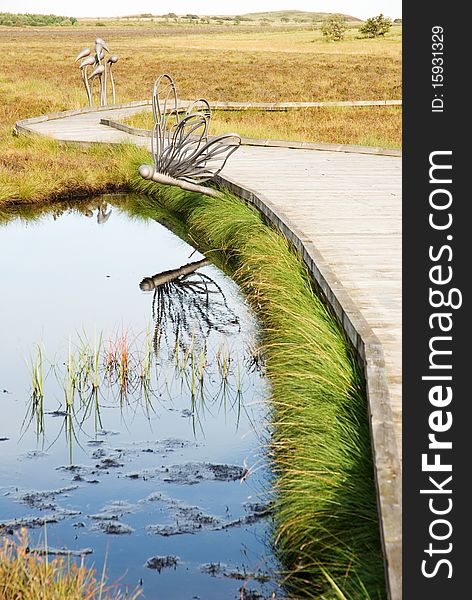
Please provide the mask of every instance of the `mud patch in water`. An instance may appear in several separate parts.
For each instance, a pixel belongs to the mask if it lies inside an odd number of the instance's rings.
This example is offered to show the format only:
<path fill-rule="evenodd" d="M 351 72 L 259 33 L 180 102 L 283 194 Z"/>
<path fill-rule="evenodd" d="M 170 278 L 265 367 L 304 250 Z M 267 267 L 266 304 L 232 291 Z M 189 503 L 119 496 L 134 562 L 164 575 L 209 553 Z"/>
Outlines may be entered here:
<path fill-rule="evenodd" d="M 136 472 L 127 473 L 126 477 L 133 479 L 152 479 L 157 477 L 161 478 L 163 482 L 184 485 L 194 485 L 206 481 L 219 481 L 228 482 L 242 480 L 247 473 L 247 469 L 238 465 L 207 463 L 185 463 L 159 467 L 152 470 L 148 469 Z"/>
<path fill-rule="evenodd" d="M 126 514 L 130 514 L 136 510 L 136 505 L 131 504 L 125 501 L 118 500 L 112 502 L 104 507 L 99 513 L 89 515 L 89 518 L 96 521 L 103 521 L 118 520 Z"/>
<path fill-rule="evenodd" d="M 261 508 L 262 505 L 257 505 L 258 509 L 254 511 L 249 510 L 249 514 L 244 515 L 237 519 L 230 519 L 223 517 L 206 513 L 203 509 L 198 506 L 194 506 L 167 496 L 159 492 L 157 492 L 147 497 L 144 502 L 158 502 L 166 506 L 166 515 L 171 516 L 173 520 L 173 523 L 157 524 L 151 524 L 147 526 L 147 532 L 165 537 L 178 535 L 199 533 L 207 531 L 218 531 L 255 523 L 260 520 L 269 516 L 270 511 L 267 507 Z"/>
<path fill-rule="evenodd" d="M 81 558 L 82 557 L 93 553 L 93 548 L 84 548 L 77 550 L 73 550 L 65 548 L 58 549 L 51 547 L 39 547 L 30 549 L 30 553 L 35 554 L 42 556 L 56 556 L 77 557 Z"/>
<path fill-rule="evenodd" d="M 42 510 L 55 510 L 59 508 L 55 501 L 59 496 L 68 497 L 70 492 L 71 492 L 79 488 L 76 484 L 62 488 L 53 490 L 42 490 L 26 491 L 16 490 L 13 492 L 7 492 L 7 495 L 9 495 L 17 501 L 30 507 Z"/>
<path fill-rule="evenodd" d="M 200 568 L 202 572 L 215 577 L 219 576 L 239 580 L 249 581 L 250 580 L 262 582 L 266 582 L 271 578 L 270 574 L 262 572 L 249 572 L 243 567 L 232 566 L 221 563 L 210 563 L 206 564 L 202 564 Z"/>
<path fill-rule="evenodd" d="M 175 570 L 180 561 L 179 557 L 175 556 L 155 556 L 150 558 L 146 561 L 145 566 L 150 569 L 156 570 L 160 573 L 164 569 L 172 568 Z"/>
<path fill-rule="evenodd" d="M 69 517 L 81 514 L 80 511 L 75 511 L 62 509 L 58 509 L 53 513 L 47 514 L 39 516 L 33 515 L 0 521 L 0 532 L 4 531 L 13 534 L 14 530 L 17 530 L 21 528 L 25 528 L 32 529 L 44 527 L 45 524 L 55 524 Z"/>
<path fill-rule="evenodd" d="M 128 525 L 124 523 L 117 521 L 99 521 L 92 529 L 101 531 L 104 533 L 111 535 L 129 535 L 134 533 L 135 529 Z"/>

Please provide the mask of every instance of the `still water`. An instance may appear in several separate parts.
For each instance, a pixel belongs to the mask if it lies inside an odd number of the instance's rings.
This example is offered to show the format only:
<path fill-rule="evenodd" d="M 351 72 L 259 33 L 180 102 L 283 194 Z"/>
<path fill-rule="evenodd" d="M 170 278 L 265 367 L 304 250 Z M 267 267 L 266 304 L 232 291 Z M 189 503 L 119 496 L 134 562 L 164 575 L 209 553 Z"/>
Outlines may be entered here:
<path fill-rule="evenodd" d="M 0 534 L 10 535 L 22 525 L 28 526 L 31 548 L 47 548 L 81 553 L 100 573 L 105 561 L 109 580 L 131 590 L 141 587 L 144 598 L 165 600 L 255 598 L 281 598 L 276 575 L 278 566 L 271 549 L 270 474 L 266 452 L 268 425 L 267 387 L 259 354 L 257 323 L 236 285 L 196 250 L 154 219 L 130 217 L 130 207 L 139 206 L 139 198 L 104 197 L 84 203 L 42 211 L 41 216 L 26 219 L 24 214 L 3 213 L 0 229 L 0 366 Z M 187 264 L 185 271 L 172 272 Z"/>

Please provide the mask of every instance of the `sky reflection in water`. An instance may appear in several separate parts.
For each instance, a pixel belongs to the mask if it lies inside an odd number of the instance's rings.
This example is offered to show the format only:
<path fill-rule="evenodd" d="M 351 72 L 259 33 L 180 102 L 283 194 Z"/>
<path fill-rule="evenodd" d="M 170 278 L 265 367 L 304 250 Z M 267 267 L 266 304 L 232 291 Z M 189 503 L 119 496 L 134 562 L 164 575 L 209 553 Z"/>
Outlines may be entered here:
<path fill-rule="evenodd" d="M 105 556 L 110 577 L 132 588 L 142 580 L 146 598 L 219 600 L 241 597 L 240 588 L 259 591 L 267 598 L 277 588 L 273 574 L 276 564 L 269 545 L 270 519 L 266 514 L 269 474 L 264 449 L 267 427 L 267 388 L 258 365 L 256 322 L 235 284 L 211 264 L 159 286 L 139 285 L 145 279 L 205 258 L 156 221 L 131 219 L 120 199 L 106 205 L 100 201 L 35 221 L 16 219 L 0 229 L 1 323 L 1 350 L 0 399 L 3 405 L 0 438 L 10 438 L 0 443 L 0 522 L 29 516 L 53 517 L 59 522 L 46 525 L 49 546 L 94 549 L 89 560 L 100 570 Z M 42 348 L 44 397 L 31 414 L 31 365 L 37 358 L 37 344 Z M 178 556 L 178 566 L 157 571 L 144 566 L 150 557 Z M 127 379 L 123 381 L 122 340 L 126 339 Z M 67 391 L 72 371 L 76 375 L 73 404 Z M 247 574 L 246 581 L 227 577 L 235 569 Z M 31 530 L 32 545 L 44 534 L 41 527 Z M 37 490 L 63 490 L 57 494 L 30 495 Z M 93 386 L 95 353 L 99 386 Z M 269 576 L 269 581 L 256 581 L 253 575 Z M 204 572 L 208 563 L 224 566 Z"/>

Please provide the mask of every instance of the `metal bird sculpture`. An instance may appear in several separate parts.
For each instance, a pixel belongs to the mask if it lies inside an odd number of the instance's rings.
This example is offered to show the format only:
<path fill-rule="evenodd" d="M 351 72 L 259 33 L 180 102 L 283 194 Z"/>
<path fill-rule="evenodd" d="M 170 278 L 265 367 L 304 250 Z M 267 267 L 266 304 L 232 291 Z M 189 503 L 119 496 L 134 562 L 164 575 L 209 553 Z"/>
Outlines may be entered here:
<path fill-rule="evenodd" d="M 95 41 L 95 44 L 98 45 L 102 46 L 109 54 L 110 52 L 110 51 L 106 43 L 102 38 L 98 37 Z"/>
<path fill-rule="evenodd" d="M 81 59 L 90 55 L 91 52 L 89 48 L 87 47 L 88 48 L 84 48 L 77 56 L 75 60 L 75 62 L 77 62 Z"/>
<path fill-rule="evenodd" d="M 99 76 L 103 74 L 105 70 L 105 67 L 102 65 L 98 65 L 92 72 L 89 77 L 89 79 L 93 79 L 94 77 Z"/>
<path fill-rule="evenodd" d="M 82 73 L 82 77 L 90 108 L 93 108 L 94 102 L 93 95 L 93 80 L 98 77 L 99 85 L 99 106 L 106 106 L 108 102 L 107 79 L 110 78 L 113 105 L 116 101 L 116 92 L 112 69 L 112 65 L 118 61 L 118 57 L 110 53 L 109 47 L 103 39 L 98 37 L 95 41 L 95 53 L 92 55 L 90 48 L 84 48 L 76 57 L 75 62 L 81 61 L 79 65 Z M 94 66 L 96 67 L 89 76 L 88 74 L 88 66 Z M 106 61 L 106 52 L 110 55 Z"/>
<path fill-rule="evenodd" d="M 92 97 L 92 93 L 90 85 L 88 79 L 89 79 L 88 74 L 88 67 L 95 64 L 95 58 L 96 57 L 89 55 L 80 62 L 80 68 L 82 72 L 82 77 L 87 94 L 89 105 L 92 106 L 93 102 Z"/>
<path fill-rule="evenodd" d="M 112 101 L 114 105 L 116 101 L 116 93 L 112 66 L 118 62 L 118 56 L 116 55 L 110 55 L 107 61 L 108 64 L 109 62 L 109 75 L 112 88 Z"/>
<path fill-rule="evenodd" d="M 89 81 L 93 80 L 93 79 L 98 77 L 99 82 L 100 94 L 100 106 L 104 106 L 105 105 L 104 100 L 103 80 L 103 76 L 105 73 L 105 69 L 104 65 L 100 64 L 92 71 L 92 72 L 89 77 Z"/>
<path fill-rule="evenodd" d="M 184 109 L 178 99 L 175 85 L 171 77 L 165 74 L 159 77 L 154 84 L 152 102 L 154 121 L 151 147 L 154 165 L 142 165 L 139 169 L 140 176 L 145 179 L 164 184 L 174 185 L 186 190 L 199 192 L 211 196 L 219 196 L 218 191 L 200 184 L 213 178 L 221 171 L 231 155 L 240 146 L 241 140 L 239 134 L 231 133 L 209 138 L 209 134 L 212 112 L 209 104 L 204 98 L 191 103 Z"/>

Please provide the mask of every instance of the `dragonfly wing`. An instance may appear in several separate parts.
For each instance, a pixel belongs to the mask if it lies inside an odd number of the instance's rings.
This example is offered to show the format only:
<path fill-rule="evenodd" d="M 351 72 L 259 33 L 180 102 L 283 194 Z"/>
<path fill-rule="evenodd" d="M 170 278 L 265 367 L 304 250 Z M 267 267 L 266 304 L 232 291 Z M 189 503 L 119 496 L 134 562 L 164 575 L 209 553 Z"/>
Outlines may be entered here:
<path fill-rule="evenodd" d="M 189 104 L 186 110 L 185 116 L 188 116 L 192 114 L 197 113 L 205 115 L 209 122 L 212 117 L 212 111 L 210 105 L 207 100 L 203 99 L 199 99 Z"/>
<path fill-rule="evenodd" d="M 208 134 L 212 113 L 209 103 L 202 98 L 188 105 L 184 113 L 179 107 L 175 84 L 169 75 L 163 74 L 154 82 L 152 105 L 154 120 L 151 142 L 151 147 L 156 170 L 161 173 L 194 183 L 202 182 L 212 178 L 222 170 L 231 154 L 240 146 L 241 138 L 236 134 L 226 134 L 209 139 Z"/>
<path fill-rule="evenodd" d="M 186 178 L 192 182 L 196 183 L 200 183 L 209 179 L 217 175 L 224 167 L 228 159 L 239 147 L 241 143 L 241 137 L 237 134 L 232 133 L 221 135 L 213 138 L 198 150 L 197 154 L 193 156 L 192 169 L 188 171 Z"/>
<path fill-rule="evenodd" d="M 198 113 L 194 113 L 185 117 L 170 130 L 169 135 L 169 142 L 163 153 L 167 163 L 167 168 L 166 172 L 173 177 L 181 177 L 192 166 L 194 157 L 198 155 L 199 150 L 206 145 L 207 141 L 209 123 L 205 115 Z"/>
<path fill-rule="evenodd" d="M 170 114 L 174 113 L 178 115 L 177 107 L 178 103 L 176 87 L 172 78 L 166 74 L 162 74 L 155 82 L 153 87 L 152 104 L 154 123 L 160 125 L 159 132 L 161 137 L 160 141 L 161 147 L 163 146 L 165 133 L 167 129 L 167 124 Z"/>

